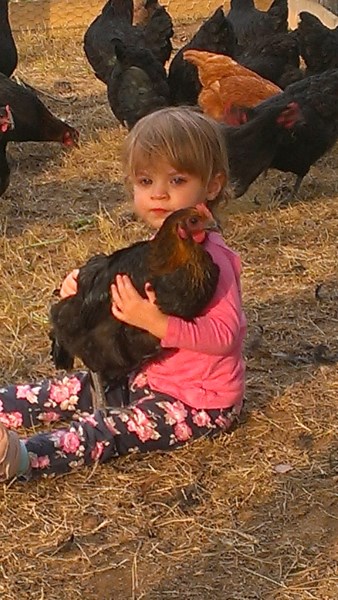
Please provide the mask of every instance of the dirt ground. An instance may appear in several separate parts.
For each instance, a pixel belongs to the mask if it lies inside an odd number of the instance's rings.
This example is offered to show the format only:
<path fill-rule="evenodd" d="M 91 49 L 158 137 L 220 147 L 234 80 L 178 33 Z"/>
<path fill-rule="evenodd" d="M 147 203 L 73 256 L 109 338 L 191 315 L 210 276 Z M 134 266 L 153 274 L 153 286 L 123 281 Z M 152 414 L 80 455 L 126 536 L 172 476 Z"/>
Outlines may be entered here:
<path fill-rule="evenodd" d="M 239 426 L 231 435 L 198 442 L 188 448 L 168 454 L 128 457 L 65 477 L 20 485 L 2 485 L 0 492 L 0 597 L 4 600 L 263 600 L 333 600 L 337 598 L 338 518 L 337 493 L 338 461 L 337 426 L 338 291 L 337 260 L 338 210 L 337 148 L 315 165 L 302 185 L 298 200 L 281 209 L 273 198 L 275 187 L 293 178 L 274 172 L 256 182 L 245 196 L 223 209 L 222 222 L 227 243 L 240 253 L 243 263 L 243 293 L 248 322 L 246 406 Z M 19 73 L 26 81 L 63 100 L 43 99 L 54 112 L 79 128 L 82 145 L 70 153 L 53 144 L 12 144 L 9 150 L 12 167 L 11 185 L 0 201 L 0 340 L 0 382 L 19 381 L 54 374 L 49 355 L 48 310 L 52 293 L 69 270 L 100 250 L 112 250 L 144 236 L 144 230 L 135 222 L 123 186 L 123 175 L 119 163 L 119 148 L 125 133 L 116 123 L 107 104 L 104 86 L 94 78 L 82 52 L 82 31 L 64 35 L 25 35 L 17 38 L 20 57 Z M 197 24 L 177 27 L 176 46 L 181 44 Z"/>

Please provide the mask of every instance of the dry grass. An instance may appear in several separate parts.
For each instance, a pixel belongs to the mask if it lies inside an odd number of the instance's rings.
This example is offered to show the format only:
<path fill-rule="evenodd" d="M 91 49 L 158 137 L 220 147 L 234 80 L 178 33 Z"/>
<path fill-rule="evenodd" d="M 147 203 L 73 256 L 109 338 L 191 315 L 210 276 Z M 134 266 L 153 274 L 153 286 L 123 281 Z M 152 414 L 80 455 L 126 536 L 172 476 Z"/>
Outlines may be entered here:
<path fill-rule="evenodd" d="M 337 410 L 338 381 L 336 364 L 318 362 L 318 344 L 326 344 L 334 361 L 338 353 L 337 270 L 338 203 L 337 177 L 338 157 L 337 149 L 315 166 L 302 187 L 299 201 L 281 210 L 271 199 L 271 192 L 282 178 L 278 173 L 256 183 L 245 198 L 233 202 L 222 216 L 227 243 L 239 251 L 243 260 L 244 301 L 252 336 L 262 327 L 262 340 L 248 349 L 247 402 L 241 425 L 232 435 L 196 442 L 192 447 L 164 455 L 132 456 L 58 479 L 1 487 L 0 597 L 6 600 L 127 600 L 195 599 L 200 600 L 334 600 L 337 596 L 337 477 L 338 473 Z M 50 144 L 23 144 L 10 147 L 13 164 L 11 186 L 1 201 L 0 300 L 1 382 L 45 376 L 53 372 L 49 357 L 47 314 L 51 294 L 67 271 L 97 250 L 118 247 L 145 234 L 133 220 L 121 186 L 122 176 L 118 160 L 120 143 L 125 133 L 117 126 L 106 103 L 104 88 L 92 75 L 82 55 L 80 33 L 71 38 L 26 36 L 18 40 L 22 78 L 57 95 L 59 79 L 71 82 L 74 102 L 46 102 L 56 113 L 65 116 L 81 130 L 82 147 L 69 154 Z M 321 301 L 315 299 L 315 287 L 322 282 Z M 277 465 L 289 465 L 290 471 L 279 474 Z"/>

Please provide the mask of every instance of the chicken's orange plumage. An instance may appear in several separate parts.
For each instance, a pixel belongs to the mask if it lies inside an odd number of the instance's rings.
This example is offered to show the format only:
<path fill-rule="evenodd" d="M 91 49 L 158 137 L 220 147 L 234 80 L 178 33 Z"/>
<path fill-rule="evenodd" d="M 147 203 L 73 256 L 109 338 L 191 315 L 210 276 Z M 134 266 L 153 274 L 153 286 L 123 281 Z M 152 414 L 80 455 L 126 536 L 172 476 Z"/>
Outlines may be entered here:
<path fill-rule="evenodd" d="M 203 87 L 198 98 L 198 103 L 205 113 L 219 121 L 226 121 L 226 115 L 225 108 L 230 105 L 242 105 L 248 107 L 253 107 L 268 98 L 281 92 L 278 86 L 239 64 L 228 56 L 195 50 L 186 50 L 183 58 L 197 67 L 200 81 Z"/>

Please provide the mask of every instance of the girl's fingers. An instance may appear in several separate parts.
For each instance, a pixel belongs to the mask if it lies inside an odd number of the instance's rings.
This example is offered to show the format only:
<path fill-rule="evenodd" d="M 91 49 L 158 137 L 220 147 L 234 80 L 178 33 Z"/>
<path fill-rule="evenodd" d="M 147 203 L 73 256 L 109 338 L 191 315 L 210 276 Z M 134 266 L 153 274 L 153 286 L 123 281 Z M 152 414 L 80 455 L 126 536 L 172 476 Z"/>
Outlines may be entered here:
<path fill-rule="evenodd" d="M 156 301 L 156 295 L 150 283 L 146 283 L 145 286 L 145 291 L 148 299 L 153 305 Z"/>

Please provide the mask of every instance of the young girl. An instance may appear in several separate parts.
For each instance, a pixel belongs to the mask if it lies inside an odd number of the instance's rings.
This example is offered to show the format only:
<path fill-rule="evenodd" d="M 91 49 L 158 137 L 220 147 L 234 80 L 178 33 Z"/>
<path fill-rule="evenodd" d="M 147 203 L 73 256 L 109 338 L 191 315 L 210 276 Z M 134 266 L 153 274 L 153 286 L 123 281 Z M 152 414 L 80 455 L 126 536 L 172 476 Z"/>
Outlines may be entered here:
<path fill-rule="evenodd" d="M 32 384 L 8 386 L 0 389 L 0 481 L 16 477 L 28 479 L 48 474 L 64 473 L 95 461 L 104 462 L 129 452 L 173 449 L 202 436 L 229 430 L 241 410 L 243 400 L 245 367 L 242 356 L 242 344 L 246 329 L 246 323 L 241 304 L 239 257 L 225 245 L 219 233 L 209 233 L 204 246 L 220 269 L 219 281 L 214 297 L 205 311 L 191 322 L 163 314 L 156 305 L 153 293 L 149 289 L 146 300 L 140 296 L 127 276 L 118 276 L 112 287 L 112 313 L 117 319 L 146 330 L 160 339 L 163 348 L 176 348 L 177 352 L 166 356 L 159 362 L 150 362 L 137 373 L 130 374 L 127 389 L 117 388 L 107 391 L 107 411 L 92 411 L 92 395 L 89 375 L 85 371 Z M 135 213 L 156 231 L 167 216 L 176 210 L 205 202 L 210 208 L 224 196 L 228 180 L 227 156 L 223 139 L 215 122 L 193 109 L 172 107 L 160 110 L 141 119 L 127 136 L 124 151 L 124 165 L 128 184 L 132 187 Z M 22 440 L 13 429 L 20 426 L 33 426 L 41 422 L 49 422 L 75 417 L 68 427 L 34 435 Z M 62 285 L 61 294 L 63 298 L 76 293 L 78 269 L 68 275 Z M 119 401 L 127 396 L 127 404 Z M 119 403 L 121 408 L 109 408 Z"/>

